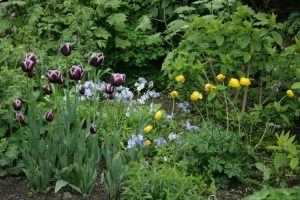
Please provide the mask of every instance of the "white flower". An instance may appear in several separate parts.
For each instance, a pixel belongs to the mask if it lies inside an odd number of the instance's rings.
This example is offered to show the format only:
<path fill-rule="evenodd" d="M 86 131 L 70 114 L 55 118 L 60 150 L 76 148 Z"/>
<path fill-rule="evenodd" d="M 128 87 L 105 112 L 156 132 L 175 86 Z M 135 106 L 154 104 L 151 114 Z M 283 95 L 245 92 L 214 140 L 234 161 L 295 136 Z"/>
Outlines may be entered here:
<path fill-rule="evenodd" d="M 168 139 L 170 140 L 174 140 L 179 136 L 173 132 L 172 132 L 168 135 Z"/>
<path fill-rule="evenodd" d="M 189 121 L 186 121 L 185 126 L 187 130 L 192 131 L 198 131 L 200 128 L 197 126 L 191 125 Z"/>

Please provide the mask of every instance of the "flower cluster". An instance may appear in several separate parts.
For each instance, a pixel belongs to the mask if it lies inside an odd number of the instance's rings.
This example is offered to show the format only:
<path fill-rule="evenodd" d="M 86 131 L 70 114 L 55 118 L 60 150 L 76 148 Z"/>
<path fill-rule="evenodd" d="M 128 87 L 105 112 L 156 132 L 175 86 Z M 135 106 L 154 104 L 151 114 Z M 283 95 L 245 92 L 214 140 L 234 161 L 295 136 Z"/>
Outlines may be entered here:
<path fill-rule="evenodd" d="M 147 140 L 143 137 L 144 136 L 140 134 L 136 135 L 134 133 L 128 141 L 127 149 L 128 148 L 132 148 L 138 146 L 144 146 L 146 141 Z"/>

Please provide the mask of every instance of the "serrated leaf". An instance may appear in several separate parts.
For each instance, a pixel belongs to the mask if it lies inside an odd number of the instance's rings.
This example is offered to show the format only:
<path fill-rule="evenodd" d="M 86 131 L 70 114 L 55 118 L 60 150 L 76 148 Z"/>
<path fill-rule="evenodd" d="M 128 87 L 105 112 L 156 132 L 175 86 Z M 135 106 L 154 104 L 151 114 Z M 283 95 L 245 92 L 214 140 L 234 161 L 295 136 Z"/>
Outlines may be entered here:
<path fill-rule="evenodd" d="M 187 6 L 183 6 L 181 7 L 177 7 L 179 8 L 175 9 L 173 13 L 179 14 L 183 13 L 187 12 L 185 13 L 189 13 L 195 10 L 195 9 L 196 8 Z"/>
<path fill-rule="evenodd" d="M 136 26 L 135 31 L 141 30 L 143 31 L 151 29 L 152 27 L 150 19 L 147 15 L 142 16 L 139 20 L 139 23 L 137 27 Z"/>
<path fill-rule="evenodd" d="M 157 33 L 148 37 L 146 43 L 147 45 L 158 44 L 162 43 L 161 33 Z"/>
<path fill-rule="evenodd" d="M 94 35 L 99 38 L 103 38 L 103 39 L 107 40 L 111 35 L 107 30 L 101 27 L 99 27 L 94 31 Z"/>
<path fill-rule="evenodd" d="M 116 28 L 115 29 L 120 31 L 125 28 L 125 24 L 127 16 L 123 13 L 115 13 L 108 16 L 108 17 L 106 21 L 112 26 Z"/>
<path fill-rule="evenodd" d="M 278 171 L 280 167 L 282 167 L 286 161 L 287 157 L 286 154 L 282 153 L 279 153 L 275 155 L 274 162 L 275 169 Z"/>
<path fill-rule="evenodd" d="M 118 48 L 126 49 L 124 48 L 131 46 L 131 44 L 128 40 L 117 37 L 115 39 L 115 46 Z"/>

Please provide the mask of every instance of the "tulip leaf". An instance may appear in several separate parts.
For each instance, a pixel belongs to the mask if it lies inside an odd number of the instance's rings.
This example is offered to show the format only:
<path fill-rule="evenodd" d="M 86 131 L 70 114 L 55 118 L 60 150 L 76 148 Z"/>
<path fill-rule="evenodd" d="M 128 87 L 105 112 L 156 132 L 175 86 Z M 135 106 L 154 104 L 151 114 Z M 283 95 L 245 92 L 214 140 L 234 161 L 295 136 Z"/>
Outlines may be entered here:
<path fill-rule="evenodd" d="M 62 180 L 58 180 L 55 185 L 55 192 L 56 194 L 59 190 L 69 184 L 67 183 L 69 182 Z"/>

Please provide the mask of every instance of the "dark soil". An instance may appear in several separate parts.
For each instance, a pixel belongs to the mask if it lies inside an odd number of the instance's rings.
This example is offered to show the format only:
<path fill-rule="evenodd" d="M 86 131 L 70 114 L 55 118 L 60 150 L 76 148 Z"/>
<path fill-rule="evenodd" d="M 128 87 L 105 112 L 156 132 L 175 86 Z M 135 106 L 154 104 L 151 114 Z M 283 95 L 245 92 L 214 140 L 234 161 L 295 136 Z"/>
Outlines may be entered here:
<path fill-rule="evenodd" d="M 31 193 L 29 189 L 27 189 L 27 184 L 26 177 L 8 177 L 3 180 L 0 180 L 0 199 L 7 200 L 108 200 L 107 194 L 106 193 L 104 184 L 101 183 L 100 176 L 98 179 L 90 195 L 83 196 L 77 193 L 73 192 L 69 192 L 67 191 L 55 194 L 54 191 L 54 187 L 51 188 L 50 192 L 46 193 Z"/>

